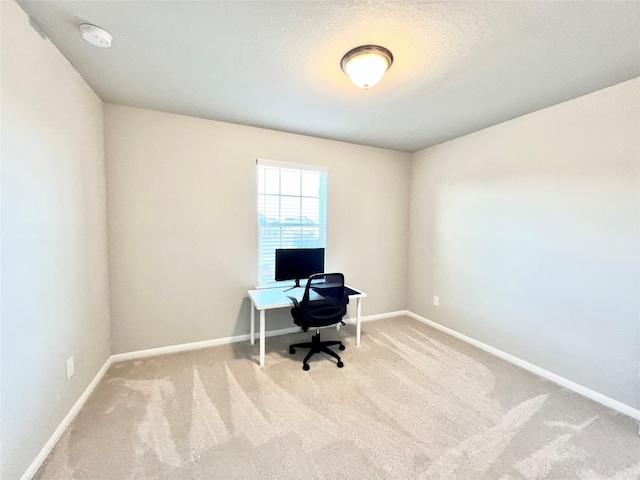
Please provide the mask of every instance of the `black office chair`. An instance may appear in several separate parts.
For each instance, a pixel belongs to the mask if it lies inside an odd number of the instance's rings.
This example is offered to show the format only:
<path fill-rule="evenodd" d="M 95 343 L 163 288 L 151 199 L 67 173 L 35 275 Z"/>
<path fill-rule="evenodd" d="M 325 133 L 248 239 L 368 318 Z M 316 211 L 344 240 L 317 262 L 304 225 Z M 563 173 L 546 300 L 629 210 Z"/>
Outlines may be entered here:
<path fill-rule="evenodd" d="M 346 349 L 341 341 L 320 341 L 320 327 L 328 326 L 340 323 L 345 324 L 341 321 L 347 311 L 347 306 L 349 299 L 345 292 L 344 285 L 344 275 L 340 273 L 322 274 L 315 274 L 310 277 L 307 283 L 302 300 L 298 301 L 295 297 L 290 297 L 294 304 L 291 313 L 295 324 L 301 326 L 305 332 L 307 328 L 316 328 L 316 334 L 312 336 L 312 341 L 308 343 L 291 344 L 289 348 L 289 353 L 294 354 L 296 348 L 309 348 L 310 350 L 303 361 L 303 370 L 309 370 L 309 359 L 316 353 L 323 352 L 337 359 L 337 366 L 341 369 L 344 365 L 339 356 L 327 347 L 338 345 L 340 350 Z"/>

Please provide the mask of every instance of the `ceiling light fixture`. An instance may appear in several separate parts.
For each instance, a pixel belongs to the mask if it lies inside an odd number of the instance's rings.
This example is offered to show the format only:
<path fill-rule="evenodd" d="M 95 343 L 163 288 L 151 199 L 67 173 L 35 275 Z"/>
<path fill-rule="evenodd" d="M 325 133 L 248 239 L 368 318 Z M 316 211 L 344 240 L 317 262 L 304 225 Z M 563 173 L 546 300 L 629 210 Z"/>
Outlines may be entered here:
<path fill-rule="evenodd" d="M 80 30 L 84 39 L 93 45 L 104 48 L 108 48 L 112 46 L 111 45 L 113 37 L 105 30 L 97 26 L 90 24 L 80 24 Z"/>
<path fill-rule="evenodd" d="M 373 86 L 379 82 L 384 74 L 393 63 L 393 55 L 389 50 L 383 47 L 375 45 L 363 45 L 355 48 L 346 53 L 341 60 L 341 68 L 350 78 L 355 85 L 361 88 L 367 89 Z"/>

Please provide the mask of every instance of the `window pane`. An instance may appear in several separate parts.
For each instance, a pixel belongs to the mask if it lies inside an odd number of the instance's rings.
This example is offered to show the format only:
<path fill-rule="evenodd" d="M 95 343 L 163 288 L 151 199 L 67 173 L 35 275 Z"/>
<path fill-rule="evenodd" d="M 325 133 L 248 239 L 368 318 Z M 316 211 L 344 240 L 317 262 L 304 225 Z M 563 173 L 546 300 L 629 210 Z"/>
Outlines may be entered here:
<path fill-rule="evenodd" d="M 320 208 L 319 210 L 320 200 L 317 198 L 302 198 L 301 201 L 301 223 L 319 223 L 319 218 Z"/>
<path fill-rule="evenodd" d="M 306 248 L 314 248 L 319 246 L 318 244 L 320 239 L 319 236 L 319 230 L 317 227 L 313 228 L 307 227 L 302 227 L 300 242 L 301 242 L 301 247 Z"/>
<path fill-rule="evenodd" d="M 281 195 L 289 195 L 300 196 L 301 190 L 301 172 L 297 170 L 293 170 L 281 169 Z"/>
<path fill-rule="evenodd" d="M 319 189 L 319 184 L 320 174 L 316 172 L 302 172 L 302 196 L 307 196 L 318 197 L 320 188 Z"/>
<path fill-rule="evenodd" d="M 264 180 L 265 184 L 264 188 L 263 193 L 276 194 L 280 194 L 280 180 L 279 169 L 275 168 L 264 168 Z"/>
<path fill-rule="evenodd" d="M 259 195 L 258 199 L 258 203 L 259 213 L 262 216 L 258 218 L 261 222 L 270 223 L 275 223 L 279 222 L 279 201 L 280 197 L 276 195 Z"/>
<path fill-rule="evenodd" d="M 286 197 L 282 196 L 284 197 L 280 197 L 281 207 L 281 214 L 280 223 L 299 223 L 301 211 L 300 197 Z"/>

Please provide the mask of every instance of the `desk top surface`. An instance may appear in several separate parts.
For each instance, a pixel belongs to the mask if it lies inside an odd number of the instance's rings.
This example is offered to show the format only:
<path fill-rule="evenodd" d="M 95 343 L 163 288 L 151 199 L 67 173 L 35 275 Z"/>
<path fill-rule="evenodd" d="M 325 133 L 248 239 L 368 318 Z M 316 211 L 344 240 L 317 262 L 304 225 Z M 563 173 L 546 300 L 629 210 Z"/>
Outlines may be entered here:
<path fill-rule="evenodd" d="M 300 300 L 304 293 L 304 287 L 294 288 L 285 292 L 289 287 L 277 287 L 273 288 L 268 288 L 247 290 L 253 304 L 258 310 L 287 307 L 292 305 L 292 301 L 288 297 L 292 296 Z M 360 293 L 354 294 L 348 297 L 352 299 L 363 298 L 368 294 L 349 286 L 348 287 Z"/>

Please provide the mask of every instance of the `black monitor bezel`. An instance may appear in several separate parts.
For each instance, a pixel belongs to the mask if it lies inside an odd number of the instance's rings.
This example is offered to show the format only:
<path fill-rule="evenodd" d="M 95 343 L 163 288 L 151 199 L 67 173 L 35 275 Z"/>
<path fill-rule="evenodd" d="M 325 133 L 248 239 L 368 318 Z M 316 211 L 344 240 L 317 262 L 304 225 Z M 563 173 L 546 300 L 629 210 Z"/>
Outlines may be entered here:
<path fill-rule="evenodd" d="M 295 286 L 300 287 L 300 280 L 309 278 L 313 274 L 320 273 L 324 273 L 325 261 L 325 248 L 280 248 L 275 250 L 275 281 L 279 282 L 295 280 Z M 284 259 L 283 256 L 295 257 L 296 256 L 302 257 L 313 254 L 320 254 L 321 266 L 321 270 L 316 270 L 317 263 L 307 268 L 302 267 L 297 271 L 289 270 L 282 272 Z"/>

